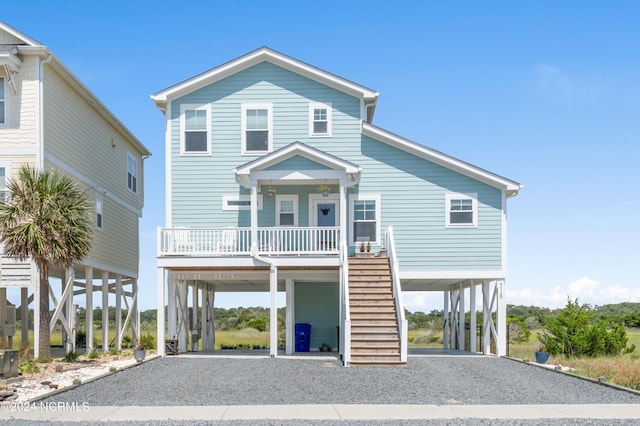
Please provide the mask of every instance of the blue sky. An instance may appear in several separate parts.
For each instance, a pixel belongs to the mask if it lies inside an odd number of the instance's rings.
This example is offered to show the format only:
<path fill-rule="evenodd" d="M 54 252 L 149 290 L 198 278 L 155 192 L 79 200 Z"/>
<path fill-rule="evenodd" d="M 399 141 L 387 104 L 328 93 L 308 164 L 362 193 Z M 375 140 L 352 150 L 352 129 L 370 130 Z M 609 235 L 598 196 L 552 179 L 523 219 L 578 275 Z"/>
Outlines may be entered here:
<path fill-rule="evenodd" d="M 220 2 L 195 0 L 185 3 L 161 1 L 23 1 L 16 7 L 3 8 L 0 19 L 50 48 L 154 154 L 145 162 L 146 196 L 141 228 L 140 302 L 142 310 L 156 307 L 156 227 L 164 225 L 164 121 L 148 96 L 162 89 L 265 45 L 380 92 L 373 124 L 524 184 L 522 192 L 508 202 L 508 303 L 556 307 L 564 306 L 568 296 L 593 305 L 640 300 L 640 285 L 635 267 L 640 261 L 640 30 L 640 2 L 630 1 L 430 2 L 426 1 Z M 405 301 L 411 311 L 442 309 L 442 295 L 405 295 Z M 268 304 L 267 294 L 244 299 L 239 296 L 218 297 L 216 303 L 223 307 Z"/>

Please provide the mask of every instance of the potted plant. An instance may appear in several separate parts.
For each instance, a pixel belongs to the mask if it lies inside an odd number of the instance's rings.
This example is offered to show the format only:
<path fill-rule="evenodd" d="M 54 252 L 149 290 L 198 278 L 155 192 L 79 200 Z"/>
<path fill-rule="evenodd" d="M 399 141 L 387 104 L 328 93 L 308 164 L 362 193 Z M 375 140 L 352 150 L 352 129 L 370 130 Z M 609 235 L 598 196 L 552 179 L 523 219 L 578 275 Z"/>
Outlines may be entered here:
<path fill-rule="evenodd" d="M 366 247 L 366 251 L 368 254 L 371 250 L 371 243 L 369 242 L 368 241 Z"/>
<path fill-rule="evenodd" d="M 360 244 L 360 252 L 363 253 L 365 252 L 365 244 L 363 240 Z"/>
<path fill-rule="evenodd" d="M 535 357 L 536 363 L 542 364 L 546 363 L 550 355 L 547 351 L 546 347 L 544 344 L 538 343 L 536 346 Z"/>
<path fill-rule="evenodd" d="M 134 358 L 135 358 L 137 362 L 141 362 L 145 359 L 146 355 L 146 348 L 145 346 L 142 342 L 138 344 L 134 350 Z"/>
<path fill-rule="evenodd" d="M 330 195 L 331 191 L 331 187 L 326 185 L 320 185 L 317 191 L 321 193 L 323 197 L 327 197 Z"/>

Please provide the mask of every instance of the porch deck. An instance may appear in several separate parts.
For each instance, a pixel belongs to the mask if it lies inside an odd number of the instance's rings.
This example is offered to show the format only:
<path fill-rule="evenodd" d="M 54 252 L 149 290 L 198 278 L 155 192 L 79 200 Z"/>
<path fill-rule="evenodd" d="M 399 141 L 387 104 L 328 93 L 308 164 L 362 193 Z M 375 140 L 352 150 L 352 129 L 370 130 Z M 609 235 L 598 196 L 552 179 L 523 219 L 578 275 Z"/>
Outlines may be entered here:
<path fill-rule="evenodd" d="M 185 227 L 175 228 L 158 228 L 158 257 L 183 256 L 206 257 L 239 256 L 251 256 L 254 251 L 260 255 L 274 256 L 291 255 L 301 256 L 326 255 L 337 255 L 339 251 L 339 227 L 259 227 L 254 230 L 248 227 L 189 228 Z"/>

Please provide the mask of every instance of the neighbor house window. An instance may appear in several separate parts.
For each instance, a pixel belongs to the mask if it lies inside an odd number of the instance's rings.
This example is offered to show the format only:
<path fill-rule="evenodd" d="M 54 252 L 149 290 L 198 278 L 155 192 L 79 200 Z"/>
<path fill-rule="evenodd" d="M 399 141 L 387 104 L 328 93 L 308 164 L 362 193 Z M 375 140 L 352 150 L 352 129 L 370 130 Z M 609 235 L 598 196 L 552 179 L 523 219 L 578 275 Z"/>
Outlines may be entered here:
<path fill-rule="evenodd" d="M 4 77 L 0 77 L 0 126 L 4 125 L 5 123 L 6 97 L 5 99 L 6 94 L 5 85 L 5 79 Z"/>
<path fill-rule="evenodd" d="M 272 108 L 271 104 L 242 104 L 242 153 L 245 154 L 255 154 L 269 152 L 272 150 Z"/>
<path fill-rule="evenodd" d="M 210 105 L 201 105 L 183 104 L 181 108 L 180 125 L 181 123 L 181 153 L 186 154 L 210 154 Z"/>
<path fill-rule="evenodd" d="M 96 228 L 101 229 L 103 229 L 103 200 L 102 196 L 98 195 L 96 195 L 96 203 L 95 207 L 96 213 Z"/>
<path fill-rule="evenodd" d="M 447 210 L 446 215 L 446 227 L 472 227 L 477 226 L 477 194 L 446 194 L 446 206 Z"/>
<path fill-rule="evenodd" d="M 7 168 L 2 166 L 0 166 L 0 202 L 7 202 L 8 200 L 8 193 L 6 187 L 7 172 Z"/>
<path fill-rule="evenodd" d="M 327 104 L 311 103 L 309 109 L 309 121 L 310 136 L 331 136 L 331 119 L 332 115 L 331 110 L 331 105 Z"/>
<path fill-rule="evenodd" d="M 350 232 L 351 235 L 350 240 L 353 245 L 361 242 L 370 242 L 374 244 L 379 243 L 380 225 L 380 195 L 352 195 L 350 198 L 350 221 L 352 225 Z"/>
<path fill-rule="evenodd" d="M 138 164 L 136 159 L 131 153 L 127 153 L 127 185 L 128 189 L 137 194 L 137 172 Z"/>
<path fill-rule="evenodd" d="M 278 195 L 276 198 L 276 207 L 277 211 L 276 226 L 298 226 L 298 199 L 297 195 Z"/>
<path fill-rule="evenodd" d="M 251 195 L 223 195 L 223 210 L 250 210 L 251 204 Z M 262 210 L 262 195 L 258 195 L 257 199 L 258 203 L 258 210 Z"/>

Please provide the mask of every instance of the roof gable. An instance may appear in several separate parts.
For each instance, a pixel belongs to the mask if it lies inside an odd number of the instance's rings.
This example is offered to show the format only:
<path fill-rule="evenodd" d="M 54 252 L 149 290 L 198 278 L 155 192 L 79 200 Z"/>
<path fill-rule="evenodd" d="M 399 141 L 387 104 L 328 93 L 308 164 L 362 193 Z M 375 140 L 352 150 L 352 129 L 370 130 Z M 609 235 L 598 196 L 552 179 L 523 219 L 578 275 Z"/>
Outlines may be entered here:
<path fill-rule="evenodd" d="M 287 70 L 361 99 L 365 105 L 370 106 L 367 119 L 371 121 L 373 114 L 373 110 L 379 94 L 372 90 L 343 78 L 300 61 L 266 47 L 262 47 L 254 51 L 163 90 L 151 96 L 156 105 L 160 110 L 164 111 L 169 100 L 185 95 L 203 87 L 214 83 L 248 68 L 262 62 L 268 62 Z"/>
<path fill-rule="evenodd" d="M 362 168 L 357 165 L 297 141 L 284 147 L 238 167 L 234 171 L 237 182 L 247 187 L 255 176 L 261 177 L 270 176 L 274 177 L 279 176 L 288 179 L 302 179 L 313 178 L 313 175 L 325 176 L 327 170 L 333 170 L 348 181 L 349 186 L 358 184 Z M 282 174 L 283 169 L 288 171 L 280 166 L 292 160 L 312 165 L 306 172 L 296 169 L 293 174 Z M 315 171 L 320 173 L 312 173 Z"/>
<path fill-rule="evenodd" d="M 373 125 L 369 123 L 363 123 L 362 131 L 364 135 L 410 153 L 419 157 L 487 184 L 491 186 L 505 190 L 508 197 L 515 196 L 522 187 L 520 183 L 511 180 L 465 162 L 456 158 L 414 142 Z"/>
<path fill-rule="evenodd" d="M 41 46 L 41 44 L 20 32 L 14 28 L 5 23 L 0 20 L 0 45 L 4 44 L 17 45 Z"/>

